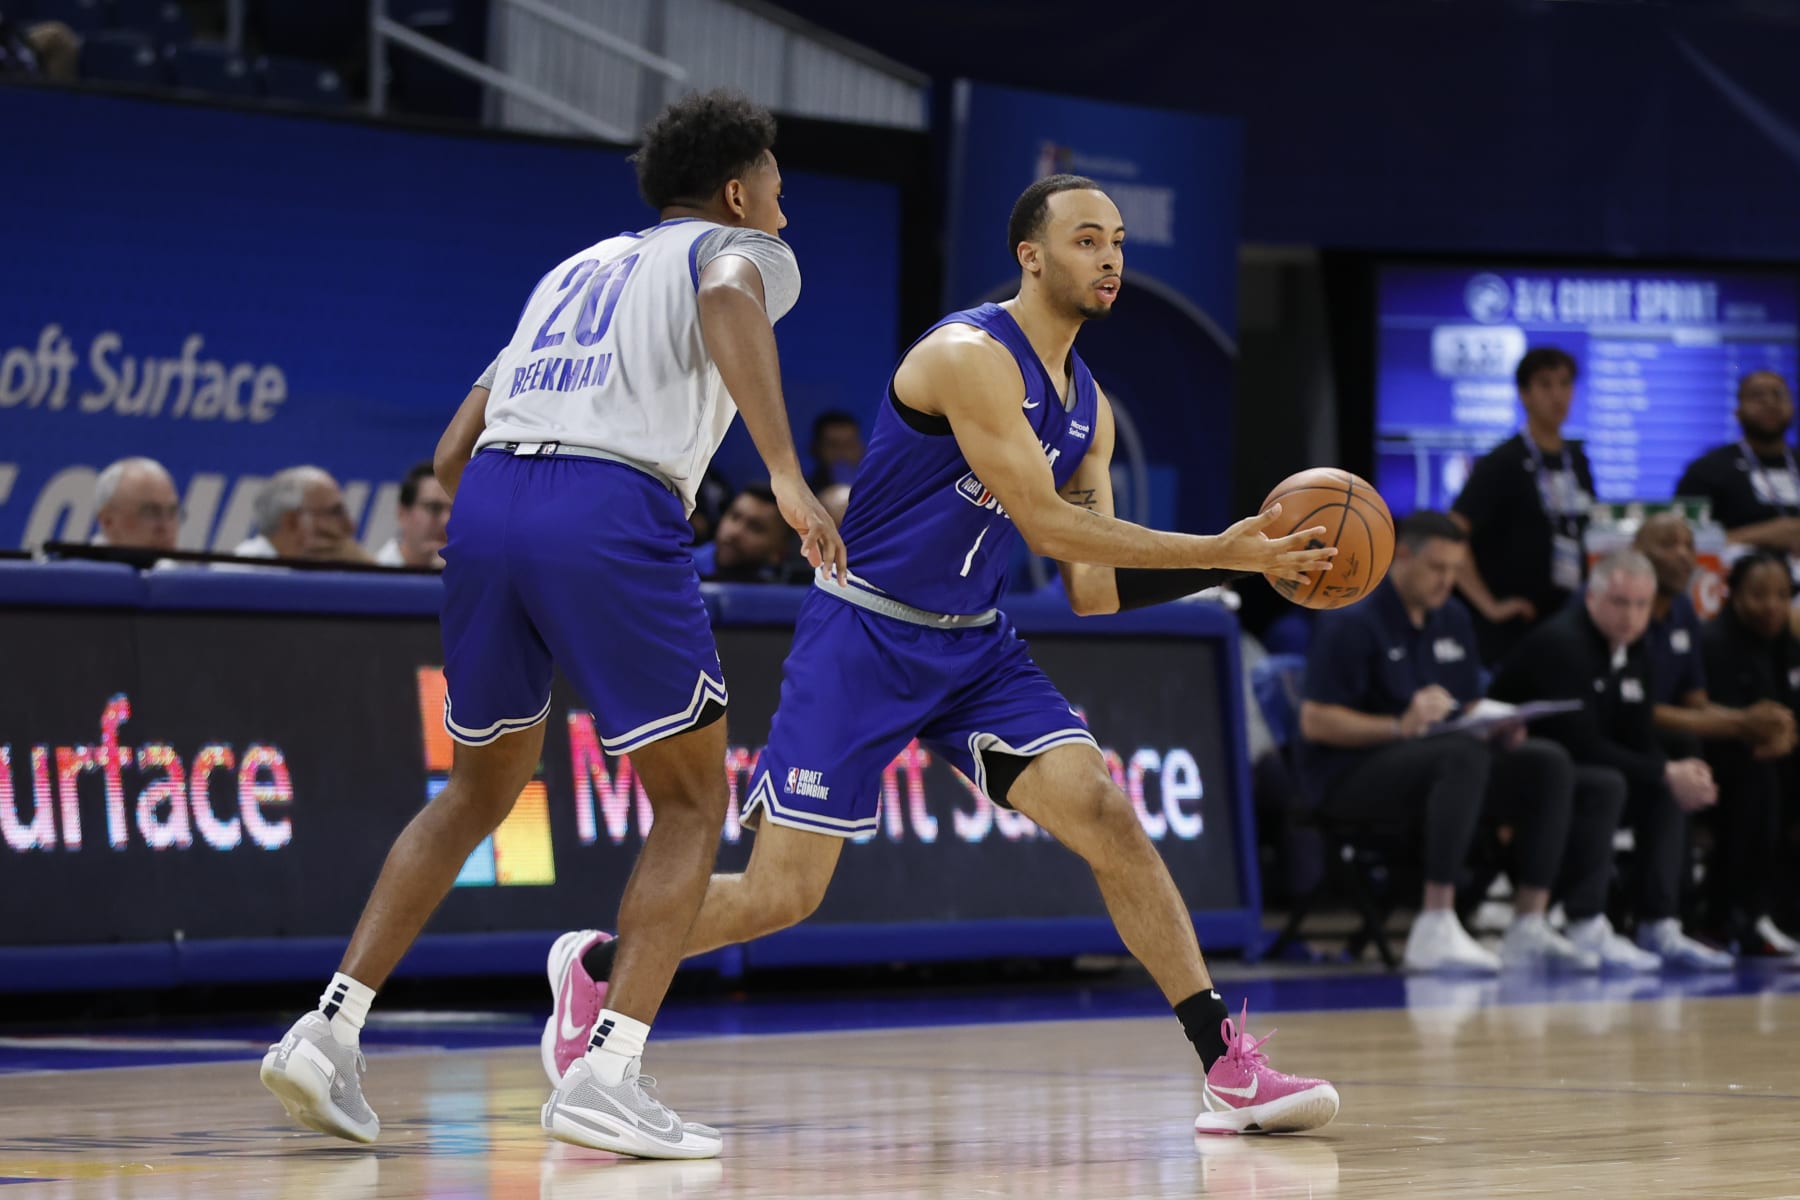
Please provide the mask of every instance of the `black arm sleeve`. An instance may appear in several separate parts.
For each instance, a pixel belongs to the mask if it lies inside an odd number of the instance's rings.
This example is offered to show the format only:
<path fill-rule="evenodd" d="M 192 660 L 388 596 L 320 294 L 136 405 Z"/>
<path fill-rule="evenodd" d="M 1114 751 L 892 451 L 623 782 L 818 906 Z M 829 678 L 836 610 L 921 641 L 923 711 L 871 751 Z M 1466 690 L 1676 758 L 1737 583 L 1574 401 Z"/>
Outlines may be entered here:
<path fill-rule="evenodd" d="M 1214 569 L 1115 568 L 1115 582 L 1120 612 L 1171 601 L 1248 576 L 1249 572 Z"/>

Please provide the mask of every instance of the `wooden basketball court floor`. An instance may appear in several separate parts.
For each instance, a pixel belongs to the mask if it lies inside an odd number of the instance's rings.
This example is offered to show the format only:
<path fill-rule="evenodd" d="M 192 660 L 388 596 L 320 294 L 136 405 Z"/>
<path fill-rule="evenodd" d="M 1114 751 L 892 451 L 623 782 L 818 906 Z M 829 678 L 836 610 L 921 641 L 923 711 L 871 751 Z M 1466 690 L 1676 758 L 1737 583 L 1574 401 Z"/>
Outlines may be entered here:
<path fill-rule="evenodd" d="M 366 1088 L 384 1123 L 380 1143 L 365 1149 L 290 1127 L 257 1081 L 254 1049 L 235 1062 L 0 1075 L 0 1200 L 451 1197 L 472 1200 L 639 1200 L 708 1197 L 1398 1197 L 1595 1196 L 1800 1197 L 1800 977 L 1787 975 L 1754 994 L 1710 995 L 1656 983 L 1589 983 L 1540 1001 L 1496 1004 L 1493 984 L 1407 980 L 1403 1008 L 1250 1013 L 1253 1033 L 1281 1030 L 1267 1048 L 1276 1066 L 1333 1079 L 1344 1100 L 1337 1122 L 1312 1135 L 1195 1139 L 1190 1124 L 1201 1103 L 1196 1062 L 1169 1016 L 699 1038 L 655 1043 L 649 1066 L 678 1111 L 726 1131 L 725 1157 L 709 1163 L 653 1163 L 618 1159 L 550 1142 L 537 1125 L 546 1090 L 533 1045 L 454 1052 L 375 1053 Z"/>

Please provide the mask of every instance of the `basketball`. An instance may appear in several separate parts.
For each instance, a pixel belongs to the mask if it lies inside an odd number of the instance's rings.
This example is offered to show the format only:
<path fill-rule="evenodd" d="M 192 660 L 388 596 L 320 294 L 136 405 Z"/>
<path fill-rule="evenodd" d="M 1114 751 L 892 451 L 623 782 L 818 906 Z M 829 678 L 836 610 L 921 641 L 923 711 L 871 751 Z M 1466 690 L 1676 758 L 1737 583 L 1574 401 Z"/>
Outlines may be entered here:
<path fill-rule="evenodd" d="M 1327 532 L 1315 545 L 1335 545 L 1339 551 L 1329 571 L 1318 574 L 1308 583 L 1270 578 L 1269 582 L 1285 599 L 1311 609 L 1335 609 L 1352 604 L 1369 594 L 1384 578 L 1392 562 L 1395 543 L 1394 521 L 1382 497 L 1368 482 L 1351 473 L 1333 468 L 1314 468 L 1297 473 L 1278 484 L 1263 502 L 1262 511 L 1279 502 L 1283 512 L 1265 532 L 1270 539 L 1285 536 L 1296 530 L 1323 525 Z"/>

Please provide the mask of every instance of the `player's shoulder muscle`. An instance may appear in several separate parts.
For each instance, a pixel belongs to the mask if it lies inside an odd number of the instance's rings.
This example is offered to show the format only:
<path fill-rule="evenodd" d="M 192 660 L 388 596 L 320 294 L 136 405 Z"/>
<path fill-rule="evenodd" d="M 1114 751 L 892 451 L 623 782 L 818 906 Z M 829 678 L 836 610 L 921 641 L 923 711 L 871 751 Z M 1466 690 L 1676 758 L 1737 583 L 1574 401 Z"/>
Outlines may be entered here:
<path fill-rule="evenodd" d="M 933 331 L 907 353 L 895 375 L 895 389 L 903 402 L 920 411 L 944 415 L 946 409 L 990 397 L 1011 399 L 1022 386 L 1022 376 L 1006 347 L 984 331 L 971 325 L 950 324 Z"/>

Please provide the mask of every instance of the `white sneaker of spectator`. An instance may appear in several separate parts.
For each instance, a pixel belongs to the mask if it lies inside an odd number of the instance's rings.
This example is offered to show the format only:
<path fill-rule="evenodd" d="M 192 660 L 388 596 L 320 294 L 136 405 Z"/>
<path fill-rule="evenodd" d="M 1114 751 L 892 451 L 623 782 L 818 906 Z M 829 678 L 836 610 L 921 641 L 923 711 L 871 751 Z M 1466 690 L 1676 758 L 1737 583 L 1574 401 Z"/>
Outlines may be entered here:
<path fill-rule="evenodd" d="M 1684 934 L 1676 917 L 1640 924 L 1637 933 L 1637 942 L 1640 947 L 1658 955 L 1666 966 L 1679 969 L 1706 971 L 1717 970 L 1731 970 L 1736 962 L 1731 954 L 1705 945 Z"/>
<path fill-rule="evenodd" d="M 1662 960 L 1658 955 L 1639 948 L 1628 939 L 1617 933 L 1606 916 L 1598 915 L 1591 918 L 1570 923 L 1566 931 L 1569 941 L 1578 948 L 1593 953 L 1598 957 L 1602 970 L 1622 972 L 1654 972 L 1661 968 Z"/>
<path fill-rule="evenodd" d="M 1553 929 L 1543 914 L 1522 914 L 1514 917 L 1503 937 L 1500 948 L 1500 960 L 1507 970 L 1547 970 L 1563 972 L 1594 973 L 1600 969 L 1601 961 L 1597 953 L 1577 946 Z"/>
<path fill-rule="evenodd" d="M 1462 927 L 1452 910 L 1420 912 L 1410 930 L 1403 958 L 1405 969 L 1416 972 L 1458 974 L 1494 974 L 1502 968 L 1500 959 L 1473 939 Z"/>

